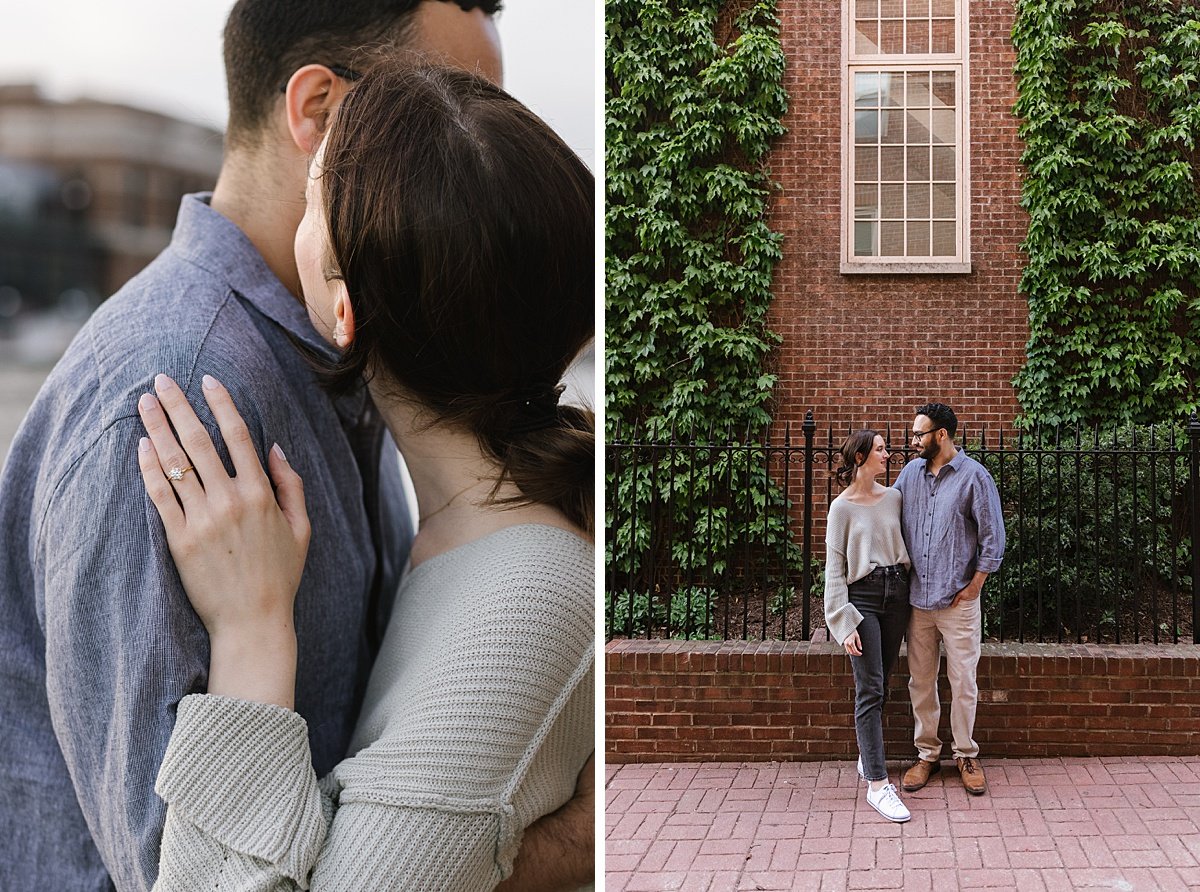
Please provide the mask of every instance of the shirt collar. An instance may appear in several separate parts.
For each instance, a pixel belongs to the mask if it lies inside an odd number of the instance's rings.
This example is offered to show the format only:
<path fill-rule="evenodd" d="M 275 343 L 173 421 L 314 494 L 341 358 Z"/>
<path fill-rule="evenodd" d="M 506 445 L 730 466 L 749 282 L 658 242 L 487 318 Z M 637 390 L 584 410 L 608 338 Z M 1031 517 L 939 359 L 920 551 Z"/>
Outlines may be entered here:
<path fill-rule="evenodd" d="M 304 305 L 293 296 L 269 268 L 262 256 L 242 230 L 228 218 L 210 207 L 211 193 L 196 193 L 183 196 L 170 247 L 199 267 L 226 282 L 230 288 L 258 310 L 306 345 L 331 358 L 336 357 L 336 351 L 320 337 L 312 325 Z"/>
<path fill-rule="evenodd" d="M 943 466 L 943 469 L 952 469 L 959 472 L 967 458 L 964 448 L 957 447 L 957 452 L 954 458 Z M 923 458 L 918 460 L 922 462 L 921 467 L 924 473 L 931 474 L 929 461 Z"/>

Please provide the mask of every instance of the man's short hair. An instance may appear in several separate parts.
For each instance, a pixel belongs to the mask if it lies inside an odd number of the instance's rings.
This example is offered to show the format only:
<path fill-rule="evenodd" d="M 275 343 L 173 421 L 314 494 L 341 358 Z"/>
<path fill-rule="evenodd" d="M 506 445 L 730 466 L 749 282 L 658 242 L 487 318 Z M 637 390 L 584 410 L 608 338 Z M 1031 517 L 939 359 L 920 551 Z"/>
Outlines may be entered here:
<path fill-rule="evenodd" d="M 224 31 L 224 53 L 229 109 L 228 133 L 231 144 L 244 143 L 265 126 L 283 85 L 298 68 L 314 63 L 360 70 L 372 53 L 394 54 L 407 42 L 414 12 L 424 0 L 238 0 L 228 17 Z M 466 11 L 478 8 L 491 15 L 498 11 L 502 0 L 450 0 Z"/>
<path fill-rule="evenodd" d="M 931 401 L 917 408 L 915 414 L 927 417 L 938 427 L 945 429 L 949 437 L 954 438 L 957 430 L 957 418 L 953 410 L 946 404 Z"/>

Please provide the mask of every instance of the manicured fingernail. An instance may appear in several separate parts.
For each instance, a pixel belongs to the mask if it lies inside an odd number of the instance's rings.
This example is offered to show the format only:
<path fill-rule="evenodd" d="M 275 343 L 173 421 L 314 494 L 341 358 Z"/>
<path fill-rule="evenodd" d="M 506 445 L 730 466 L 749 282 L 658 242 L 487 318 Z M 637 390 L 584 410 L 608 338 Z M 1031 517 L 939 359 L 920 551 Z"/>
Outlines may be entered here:
<path fill-rule="evenodd" d="M 204 389 L 209 390 L 214 390 L 218 388 L 218 383 L 216 379 L 210 375 L 206 374 L 202 378 L 202 384 Z"/>
<path fill-rule="evenodd" d="M 145 453 L 149 451 L 150 447 L 150 441 L 148 437 L 143 437 L 139 439 L 138 449 L 139 453 Z"/>
<path fill-rule="evenodd" d="M 153 395 L 146 393 L 141 396 L 139 400 L 139 408 L 146 411 L 152 410 L 155 407 L 156 401 Z"/>
<path fill-rule="evenodd" d="M 272 451 L 282 460 L 286 462 L 287 460 L 280 446 L 277 443 L 272 445 Z"/>
<path fill-rule="evenodd" d="M 159 373 L 154 380 L 155 388 L 161 390 L 169 388 L 172 382 L 165 374 Z"/>

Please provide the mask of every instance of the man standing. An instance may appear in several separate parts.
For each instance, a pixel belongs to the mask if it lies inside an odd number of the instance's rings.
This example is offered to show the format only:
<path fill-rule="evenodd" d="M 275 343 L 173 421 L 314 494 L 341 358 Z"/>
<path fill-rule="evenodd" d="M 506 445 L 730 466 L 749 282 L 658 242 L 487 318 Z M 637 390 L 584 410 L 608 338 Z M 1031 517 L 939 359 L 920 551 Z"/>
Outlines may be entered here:
<path fill-rule="evenodd" d="M 957 418 L 949 405 L 930 403 L 918 408 L 911 434 L 919 456 L 904 466 L 895 484 L 903 498 L 902 526 L 911 561 L 910 590 L 911 615 L 907 633 L 907 655 L 910 674 L 909 688 L 915 723 L 914 738 L 919 758 L 902 776 L 903 790 L 918 791 L 939 768 L 942 744 L 938 734 L 941 711 L 937 687 L 940 660 L 939 641 L 943 642 L 952 697 L 951 724 L 954 757 L 966 791 L 981 796 L 987 789 L 973 732 L 978 694 L 976 676 L 982 633 L 980 593 L 988 575 L 1000 568 L 1005 546 L 1005 531 L 997 486 L 987 470 L 955 445 Z"/>
<path fill-rule="evenodd" d="M 0 485 L 0 772 L 5 792 L 0 809 L 0 889 L 148 890 L 155 880 L 165 807 L 153 788 L 180 698 L 207 687 L 208 640 L 178 581 L 160 523 L 141 486 L 136 454 L 142 431 L 136 404 L 160 371 L 181 385 L 216 443 L 220 435 L 199 389 L 206 372 L 228 384 L 260 456 L 276 441 L 305 481 L 313 536 L 294 611 L 299 653 L 295 708 L 307 720 L 316 772 L 324 775 L 345 753 L 412 536 L 394 445 L 364 390 L 335 400 L 322 390 L 304 352 L 331 355 L 304 308 L 293 252 L 310 160 L 349 85 L 378 60 L 413 51 L 500 80 L 501 64 L 493 16 L 499 0 L 239 0 L 225 25 L 224 49 L 230 108 L 226 153 L 214 194 L 185 196 L 171 244 L 152 264 L 97 311 L 50 375 L 15 439 Z M 516 866 L 520 873 L 528 849 L 540 851 L 560 869 L 570 860 L 533 825 Z M 551 839 L 576 836 L 558 824 Z"/>

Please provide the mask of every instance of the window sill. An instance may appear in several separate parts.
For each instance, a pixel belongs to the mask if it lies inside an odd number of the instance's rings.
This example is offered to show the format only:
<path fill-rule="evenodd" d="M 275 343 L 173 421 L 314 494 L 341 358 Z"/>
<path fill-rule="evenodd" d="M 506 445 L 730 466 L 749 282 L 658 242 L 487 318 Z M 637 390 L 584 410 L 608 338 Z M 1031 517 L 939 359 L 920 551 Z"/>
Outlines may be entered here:
<path fill-rule="evenodd" d="M 855 275 L 868 274 L 884 275 L 905 274 L 966 274 L 972 271 L 971 262 L 928 262 L 912 261 L 882 262 L 843 262 L 840 267 L 841 274 Z"/>

